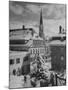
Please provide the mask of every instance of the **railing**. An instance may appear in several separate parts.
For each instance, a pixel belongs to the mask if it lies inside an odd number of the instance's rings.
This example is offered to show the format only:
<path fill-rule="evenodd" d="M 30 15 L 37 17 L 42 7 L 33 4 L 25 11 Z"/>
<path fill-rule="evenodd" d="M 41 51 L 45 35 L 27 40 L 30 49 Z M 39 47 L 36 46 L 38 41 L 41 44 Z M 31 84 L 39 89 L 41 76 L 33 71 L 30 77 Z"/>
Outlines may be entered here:
<path fill-rule="evenodd" d="M 66 85 L 66 79 L 62 78 L 56 74 L 55 77 L 55 85 L 57 86 L 61 86 Z"/>

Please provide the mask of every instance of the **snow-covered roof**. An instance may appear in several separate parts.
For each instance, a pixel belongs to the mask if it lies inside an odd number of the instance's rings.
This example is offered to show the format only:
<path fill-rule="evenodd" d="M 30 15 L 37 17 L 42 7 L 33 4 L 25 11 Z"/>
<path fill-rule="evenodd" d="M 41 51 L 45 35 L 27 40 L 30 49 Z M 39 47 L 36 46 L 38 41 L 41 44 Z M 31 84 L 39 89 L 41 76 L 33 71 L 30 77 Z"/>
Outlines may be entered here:
<path fill-rule="evenodd" d="M 66 45 L 66 41 L 54 40 L 56 41 L 52 41 L 48 43 L 51 45 Z"/>
<path fill-rule="evenodd" d="M 26 55 L 28 53 L 26 52 L 15 51 L 10 51 L 9 54 L 10 52 L 10 56 L 21 55 Z"/>

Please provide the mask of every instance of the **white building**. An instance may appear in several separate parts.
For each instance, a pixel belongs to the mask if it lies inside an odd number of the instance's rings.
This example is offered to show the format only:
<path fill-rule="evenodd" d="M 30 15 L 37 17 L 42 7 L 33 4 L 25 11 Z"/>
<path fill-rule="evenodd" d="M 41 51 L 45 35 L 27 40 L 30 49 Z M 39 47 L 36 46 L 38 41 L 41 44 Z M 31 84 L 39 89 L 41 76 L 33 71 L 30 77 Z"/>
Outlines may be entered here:
<path fill-rule="evenodd" d="M 21 66 L 23 65 L 23 59 L 27 55 L 27 52 L 15 52 L 15 51 L 10 51 L 10 54 L 9 54 L 9 73 L 10 75 L 13 75 L 13 71 L 16 70 L 16 72 L 17 72 L 18 69 L 21 69 Z M 18 74 L 16 73 L 16 74 Z"/>

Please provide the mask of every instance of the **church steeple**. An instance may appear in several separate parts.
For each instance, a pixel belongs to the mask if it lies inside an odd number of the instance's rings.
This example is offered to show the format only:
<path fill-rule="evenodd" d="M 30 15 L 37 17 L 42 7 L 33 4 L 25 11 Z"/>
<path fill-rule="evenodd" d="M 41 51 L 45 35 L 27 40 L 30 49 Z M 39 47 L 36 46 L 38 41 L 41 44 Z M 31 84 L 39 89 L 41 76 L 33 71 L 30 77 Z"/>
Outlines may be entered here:
<path fill-rule="evenodd" d="M 42 14 L 42 10 L 41 8 L 40 16 L 40 20 L 39 31 L 39 36 L 42 37 L 43 35 L 43 19 Z"/>

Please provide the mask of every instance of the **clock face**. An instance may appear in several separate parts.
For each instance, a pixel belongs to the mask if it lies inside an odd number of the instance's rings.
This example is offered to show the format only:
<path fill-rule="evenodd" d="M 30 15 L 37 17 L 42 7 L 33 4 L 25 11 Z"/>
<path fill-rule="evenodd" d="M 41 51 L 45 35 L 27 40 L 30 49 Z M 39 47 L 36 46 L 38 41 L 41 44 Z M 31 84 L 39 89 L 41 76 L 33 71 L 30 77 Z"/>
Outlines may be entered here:
<path fill-rule="evenodd" d="M 61 56 L 61 60 L 63 61 L 64 60 L 64 56 Z"/>

